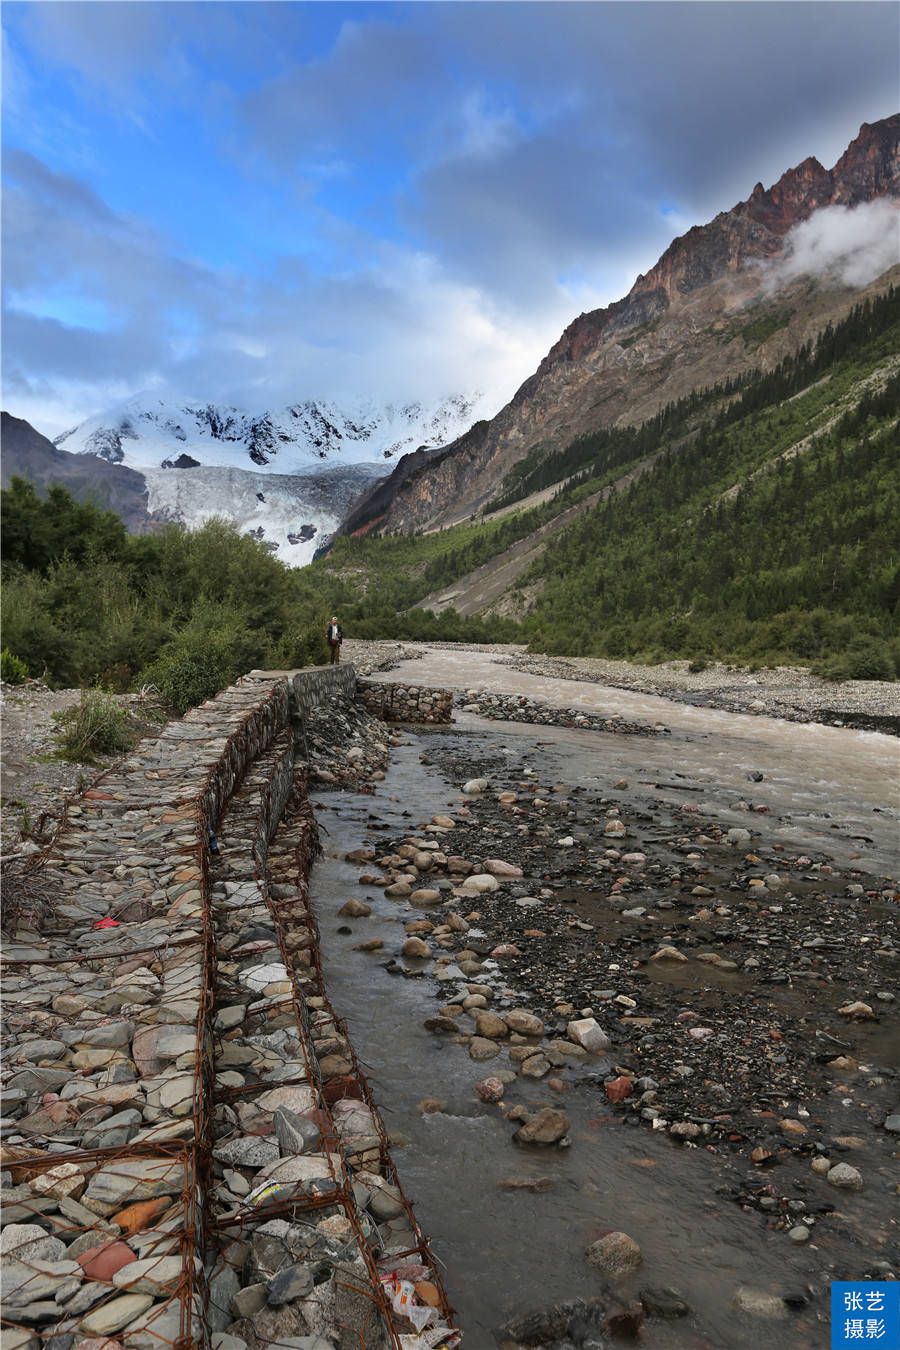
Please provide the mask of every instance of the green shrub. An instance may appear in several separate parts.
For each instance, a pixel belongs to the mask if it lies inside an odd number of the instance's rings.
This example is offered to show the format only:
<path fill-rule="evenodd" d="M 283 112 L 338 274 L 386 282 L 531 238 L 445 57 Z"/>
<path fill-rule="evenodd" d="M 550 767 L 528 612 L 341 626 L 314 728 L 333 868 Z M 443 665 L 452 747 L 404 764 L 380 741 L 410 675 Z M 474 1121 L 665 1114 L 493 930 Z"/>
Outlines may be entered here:
<path fill-rule="evenodd" d="M 14 685 L 19 685 L 28 680 L 30 672 L 27 664 L 5 647 L 0 654 L 0 677 L 4 682 Z"/>
<path fill-rule="evenodd" d="M 868 680 L 893 681 L 895 677 L 894 663 L 886 646 L 875 642 L 853 646 L 844 656 L 850 673 L 848 678 L 856 680 Z"/>
<path fill-rule="evenodd" d="M 690 661 L 688 668 L 689 672 L 694 673 L 699 673 L 707 669 L 708 663 L 703 657 L 697 657 Z"/>
<path fill-rule="evenodd" d="M 59 757 L 79 762 L 92 763 L 98 755 L 114 755 L 130 749 L 135 740 L 128 729 L 128 713 L 116 703 L 112 694 L 99 689 L 82 692 L 79 704 L 53 715 L 60 727 L 53 737 L 57 741 Z"/>
<path fill-rule="evenodd" d="M 863 680 L 893 681 L 896 677 L 895 663 L 889 647 L 875 642 L 859 642 L 842 654 L 833 656 L 813 666 L 813 673 L 830 681 Z"/>
<path fill-rule="evenodd" d="M 226 643 L 220 635 L 186 633 L 170 645 L 163 655 L 142 673 L 142 681 L 154 684 L 166 704 L 179 714 L 213 697 L 229 683 L 231 669 L 230 657 Z"/>

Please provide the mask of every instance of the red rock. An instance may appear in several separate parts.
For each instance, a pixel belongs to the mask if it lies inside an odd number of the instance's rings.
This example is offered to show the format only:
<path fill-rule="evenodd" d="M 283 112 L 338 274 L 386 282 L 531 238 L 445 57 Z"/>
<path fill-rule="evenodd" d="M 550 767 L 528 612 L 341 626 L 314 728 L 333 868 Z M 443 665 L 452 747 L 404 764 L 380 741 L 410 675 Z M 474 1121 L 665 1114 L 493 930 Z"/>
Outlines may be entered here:
<path fill-rule="evenodd" d="M 505 1086 L 499 1078 L 489 1077 L 475 1084 L 475 1091 L 484 1102 L 500 1102 L 505 1094 Z"/>
<path fill-rule="evenodd" d="M 116 1224 L 125 1232 L 129 1234 L 136 1233 L 152 1226 L 153 1221 L 173 1203 L 170 1197 L 158 1197 L 134 1203 L 111 1217 L 110 1221 Z"/>
<path fill-rule="evenodd" d="M 623 1308 L 610 1313 L 604 1321 L 604 1329 L 614 1337 L 624 1339 L 633 1339 L 638 1336 L 644 1319 L 644 1314 L 642 1304 L 636 1301 Z"/>
<path fill-rule="evenodd" d="M 626 1099 L 631 1095 L 633 1088 L 631 1080 L 627 1076 L 623 1075 L 610 1082 L 605 1085 L 606 1094 L 609 1100 L 613 1102 L 618 1102 Z"/>
<path fill-rule="evenodd" d="M 76 1258 L 83 1271 L 86 1279 L 110 1283 L 114 1274 L 128 1264 L 137 1260 L 136 1253 L 126 1244 L 119 1241 L 111 1241 L 88 1250 Z"/>
<path fill-rule="evenodd" d="M 363 1099 L 363 1094 L 359 1083 L 352 1075 L 344 1074 L 330 1079 L 323 1087 L 322 1092 L 323 1098 L 328 1105 L 332 1105 L 339 1100 L 346 1098 Z"/>

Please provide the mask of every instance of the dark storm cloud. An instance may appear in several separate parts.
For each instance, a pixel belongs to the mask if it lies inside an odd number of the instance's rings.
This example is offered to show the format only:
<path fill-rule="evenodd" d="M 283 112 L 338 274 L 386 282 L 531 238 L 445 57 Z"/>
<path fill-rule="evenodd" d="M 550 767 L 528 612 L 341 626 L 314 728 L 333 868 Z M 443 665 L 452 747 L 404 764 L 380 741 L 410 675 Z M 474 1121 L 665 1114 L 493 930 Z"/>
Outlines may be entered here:
<path fill-rule="evenodd" d="M 433 19 L 453 43 L 467 44 L 471 66 L 520 83 L 530 126 L 515 143 L 488 157 L 454 153 L 422 171 L 408 217 L 444 258 L 455 262 L 474 280 L 496 279 L 525 298 L 534 284 L 549 284 L 565 267 L 632 258 L 643 249 L 649 265 L 674 234 L 665 208 L 687 223 L 699 223 L 747 197 L 758 179 L 769 184 L 810 154 L 818 154 L 829 168 L 864 121 L 892 113 L 896 99 L 896 13 L 887 5 L 749 4 L 564 4 L 522 6 L 514 23 L 508 5 L 478 6 L 479 24 L 467 23 L 466 6 L 439 6 Z"/>

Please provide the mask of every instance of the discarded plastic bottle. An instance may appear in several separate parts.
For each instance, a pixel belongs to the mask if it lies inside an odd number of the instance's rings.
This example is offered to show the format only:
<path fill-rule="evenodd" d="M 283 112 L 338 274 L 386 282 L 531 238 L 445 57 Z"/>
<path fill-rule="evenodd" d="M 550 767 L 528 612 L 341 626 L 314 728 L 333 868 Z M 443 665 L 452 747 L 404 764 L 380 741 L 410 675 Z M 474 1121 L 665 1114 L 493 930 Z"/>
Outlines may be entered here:
<path fill-rule="evenodd" d="M 211 827 L 207 826 L 208 845 L 210 852 L 214 855 L 219 855 L 220 851 L 218 842 L 214 833 Z"/>

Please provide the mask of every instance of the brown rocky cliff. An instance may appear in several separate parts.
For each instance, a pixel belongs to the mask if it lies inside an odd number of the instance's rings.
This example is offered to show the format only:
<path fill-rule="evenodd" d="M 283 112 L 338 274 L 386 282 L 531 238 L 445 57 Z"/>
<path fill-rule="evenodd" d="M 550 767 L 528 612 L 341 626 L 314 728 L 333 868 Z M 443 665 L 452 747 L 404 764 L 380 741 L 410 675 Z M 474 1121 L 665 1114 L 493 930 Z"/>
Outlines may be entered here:
<path fill-rule="evenodd" d="M 433 462 L 412 468 L 401 463 L 378 492 L 382 529 L 405 530 L 466 518 L 493 496 L 511 466 L 539 445 L 553 451 L 589 430 L 618 421 L 640 422 L 672 399 L 748 367 L 774 361 L 816 331 L 809 326 L 820 317 L 822 327 L 832 316 L 820 298 L 805 327 L 802 318 L 764 355 L 721 339 L 730 315 L 758 296 L 761 276 L 746 264 L 777 257 L 791 228 L 822 207 L 834 204 L 852 206 L 885 195 L 900 195 L 900 114 L 864 126 L 831 171 L 811 157 L 787 172 L 768 190 L 758 183 L 748 199 L 674 240 L 649 273 L 638 277 L 628 295 L 610 306 L 580 315 L 565 330 L 538 367 L 494 419 L 444 449 Z M 347 532 L 373 519 L 364 506 L 356 510 L 343 527 Z M 834 304 L 844 305 L 847 295 L 835 293 Z"/>

